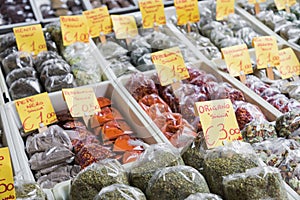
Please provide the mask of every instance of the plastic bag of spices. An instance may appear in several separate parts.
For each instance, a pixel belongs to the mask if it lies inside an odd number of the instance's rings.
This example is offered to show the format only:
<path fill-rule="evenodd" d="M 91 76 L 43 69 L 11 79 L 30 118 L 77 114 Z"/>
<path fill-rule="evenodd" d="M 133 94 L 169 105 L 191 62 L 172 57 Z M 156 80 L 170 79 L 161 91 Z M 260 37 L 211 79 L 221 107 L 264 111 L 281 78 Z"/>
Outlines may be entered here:
<path fill-rule="evenodd" d="M 106 43 L 102 44 L 103 43 L 98 44 L 98 48 L 102 54 L 107 59 L 116 58 L 127 54 L 128 52 L 129 51 L 125 49 L 116 43 L 111 41 L 107 41 Z"/>
<path fill-rule="evenodd" d="M 38 78 L 37 75 L 37 73 L 34 68 L 30 67 L 27 67 L 23 68 L 15 69 L 8 74 L 7 74 L 6 78 L 6 82 L 9 87 L 16 81 L 20 79 L 21 78 L 25 78 L 23 79 L 30 78 Z"/>
<path fill-rule="evenodd" d="M 205 193 L 209 193 L 209 189 L 207 184 L 203 176 L 195 169 L 189 166 L 178 165 L 180 166 L 165 167 L 167 168 L 159 169 L 157 170 L 148 183 L 146 191 L 146 195 L 149 200 L 164 199 L 180 200 L 185 198 L 194 193 L 200 192 Z"/>
<path fill-rule="evenodd" d="M 223 182 L 225 197 L 226 199 L 235 200 L 242 200 L 265 199 L 274 199 L 287 200 L 287 193 L 284 187 L 282 179 L 278 169 L 271 167 L 258 167 L 250 169 L 243 173 L 239 173 L 226 176 L 223 178 Z"/>
<path fill-rule="evenodd" d="M 62 60 L 62 58 L 57 52 L 51 51 L 42 51 L 44 52 L 40 52 L 36 57 L 34 61 L 35 65 L 35 69 L 36 67 L 37 71 L 41 71 L 42 69 L 41 65 L 45 62 L 49 60 L 55 59 L 56 60 Z"/>
<path fill-rule="evenodd" d="M 15 69 L 23 68 L 28 67 L 33 67 L 33 59 L 31 55 L 25 52 L 15 52 L 11 54 L 10 54 L 3 59 L 5 60 L 2 60 L 2 64 L 3 66 L 4 72 L 7 76 L 7 74 Z"/>
<path fill-rule="evenodd" d="M 42 89 L 38 79 L 36 78 L 21 78 L 13 82 L 9 89 L 9 93 L 10 93 L 13 100 L 30 96 L 38 94 L 42 92 Z"/>
<path fill-rule="evenodd" d="M 276 127 L 277 133 L 279 137 L 284 137 L 288 138 L 294 132 L 300 129 L 300 111 L 291 111 L 284 114 L 276 119 Z"/>
<path fill-rule="evenodd" d="M 101 189 L 105 187 L 116 183 L 129 185 L 126 171 L 123 167 L 117 160 L 108 159 L 97 163 L 94 163 L 83 170 L 74 178 L 71 184 L 71 190 L 70 192 L 72 200 L 92 199 L 98 194 Z"/>
<path fill-rule="evenodd" d="M 144 191 L 146 190 L 147 184 L 157 169 L 159 169 L 170 166 L 182 165 L 183 161 L 180 155 L 180 152 L 175 148 L 167 144 L 156 144 L 148 146 L 145 150 L 133 165 L 129 173 L 130 184 Z"/>
<path fill-rule="evenodd" d="M 233 103 L 236 101 L 245 101 L 244 94 L 239 90 L 234 88 L 230 85 L 228 83 L 222 82 L 224 83 L 219 83 L 214 89 L 213 87 L 214 92 L 210 95 L 210 97 L 212 100 L 221 99 L 226 99 L 226 98 L 230 99 Z"/>
<path fill-rule="evenodd" d="M 209 200 L 221 200 L 223 199 L 219 196 L 211 193 L 195 193 L 190 195 L 185 199 L 183 200 L 200 200 L 198 199 L 202 200 L 200 199 Z"/>
<path fill-rule="evenodd" d="M 70 73 L 69 73 L 65 75 L 54 76 L 50 76 L 50 77 L 46 79 L 44 85 L 47 92 L 53 92 L 58 91 L 63 89 L 61 88 L 71 88 L 76 87 L 76 82 L 75 84 L 74 76 Z"/>
<path fill-rule="evenodd" d="M 224 145 L 211 150 L 207 151 L 204 157 L 203 168 L 203 173 L 210 187 L 211 192 L 219 195 L 224 196 L 222 181 L 222 177 L 232 174 L 245 172 L 248 169 L 259 166 L 259 160 L 255 152 L 249 143 L 246 143 L 238 141 L 234 141 Z"/>
<path fill-rule="evenodd" d="M 0 36 L 0 52 L 1 52 L 10 47 L 14 45 L 16 45 L 16 40 L 13 32 L 5 34 L 4 34 Z"/>
<path fill-rule="evenodd" d="M 146 200 L 146 197 L 144 193 L 139 189 L 138 188 L 122 184 L 114 184 L 101 189 L 103 190 L 101 190 L 94 198 L 94 200 L 108 200 L 106 199 L 115 200 Z"/>
<path fill-rule="evenodd" d="M 37 183 L 26 180 L 18 180 L 18 178 L 15 182 L 16 199 L 19 200 L 46 200 L 46 195 Z"/>

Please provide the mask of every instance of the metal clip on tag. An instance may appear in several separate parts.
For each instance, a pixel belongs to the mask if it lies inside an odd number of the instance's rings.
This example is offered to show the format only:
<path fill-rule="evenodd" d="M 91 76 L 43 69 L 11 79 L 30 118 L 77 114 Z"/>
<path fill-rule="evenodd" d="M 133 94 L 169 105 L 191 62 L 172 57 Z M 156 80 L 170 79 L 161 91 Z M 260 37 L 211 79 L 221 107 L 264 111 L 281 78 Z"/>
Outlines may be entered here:
<path fill-rule="evenodd" d="M 45 132 L 48 128 L 46 125 L 45 127 L 43 123 L 40 123 L 39 127 L 41 128 L 38 129 L 39 133 Z"/>

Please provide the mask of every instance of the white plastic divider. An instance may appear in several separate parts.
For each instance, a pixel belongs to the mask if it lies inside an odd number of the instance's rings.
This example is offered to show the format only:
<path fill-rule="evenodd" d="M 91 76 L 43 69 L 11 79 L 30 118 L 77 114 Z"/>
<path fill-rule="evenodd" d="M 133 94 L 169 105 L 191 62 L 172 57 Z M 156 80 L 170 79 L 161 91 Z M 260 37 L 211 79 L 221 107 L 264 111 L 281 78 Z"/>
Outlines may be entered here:
<path fill-rule="evenodd" d="M 164 142 L 158 137 L 156 133 L 152 128 L 153 125 L 149 124 L 145 121 L 143 116 L 138 112 L 124 96 L 118 87 L 114 83 L 109 81 L 106 81 L 101 83 L 82 87 L 91 87 L 95 90 L 96 97 L 102 96 L 111 99 L 113 104 L 115 108 L 117 108 L 131 128 L 135 132 L 137 137 L 149 144 L 160 143 Z M 18 115 L 15 106 L 15 102 L 10 102 L 5 105 L 5 110 L 8 120 L 8 127 L 10 128 L 11 136 L 14 140 L 14 149 L 18 152 L 17 156 L 16 156 L 21 166 L 27 171 L 29 175 L 29 180 L 34 180 L 33 174 L 30 169 L 27 156 L 25 152 L 25 147 L 24 142 L 20 134 L 20 130 L 22 126 Z M 56 112 L 67 109 L 67 107 L 61 92 L 50 93 L 49 96 Z M 69 187 L 70 182 L 67 181 L 66 183 L 63 182 L 54 188 L 59 191 L 64 190 L 59 187 Z M 65 199 L 64 196 L 68 196 L 68 194 L 58 192 L 54 193 L 56 199 Z M 124 165 L 124 167 L 128 168 L 132 165 L 130 163 Z"/>

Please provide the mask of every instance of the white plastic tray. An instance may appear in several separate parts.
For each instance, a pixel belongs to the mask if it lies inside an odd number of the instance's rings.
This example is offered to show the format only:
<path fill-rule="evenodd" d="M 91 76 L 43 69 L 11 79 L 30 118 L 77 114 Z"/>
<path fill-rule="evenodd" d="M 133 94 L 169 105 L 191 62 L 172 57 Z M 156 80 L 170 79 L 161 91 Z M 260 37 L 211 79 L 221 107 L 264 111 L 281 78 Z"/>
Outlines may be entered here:
<path fill-rule="evenodd" d="M 93 88 L 97 97 L 101 96 L 106 97 L 111 99 L 113 104 L 120 112 L 129 125 L 136 134 L 137 137 L 142 139 L 149 144 L 160 143 L 164 142 L 160 138 L 152 128 L 153 125 L 147 123 L 143 118 L 123 95 L 119 88 L 115 87 L 114 83 L 107 81 L 101 83 L 89 86 Z M 5 110 L 8 120 L 8 127 L 10 128 L 11 136 L 14 140 L 14 148 L 18 153 L 16 157 L 21 165 L 23 166 L 30 175 L 30 178 L 34 179 L 33 175 L 29 167 L 28 160 L 24 150 L 25 148 L 23 140 L 18 130 L 21 129 L 21 123 L 18 114 L 17 114 L 14 102 L 10 102 L 5 105 Z M 50 93 L 49 95 L 54 108 L 56 112 L 67 109 L 66 103 L 63 99 L 61 92 Z M 63 196 L 67 194 L 61 193 L 55 193 L 54 196 Z M 56 185 L 56 190 L 61 190 L 60 186 Z M 129 167 L 131 164 L 124 164 L 125 167 Z M 68 184 L 68 182 L 60 184 L 64 187 L 63 185 Z"/>

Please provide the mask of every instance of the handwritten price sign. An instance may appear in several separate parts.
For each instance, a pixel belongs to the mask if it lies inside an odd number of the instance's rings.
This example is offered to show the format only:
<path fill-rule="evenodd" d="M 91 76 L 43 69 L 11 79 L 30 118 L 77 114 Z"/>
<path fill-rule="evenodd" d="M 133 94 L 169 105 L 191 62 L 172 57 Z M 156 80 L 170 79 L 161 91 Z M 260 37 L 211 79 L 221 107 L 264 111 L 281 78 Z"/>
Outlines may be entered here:
<path fill-rule="evenodd" d="M 230 14 L 234 14 L 234 0 L 217 0 L 216 11 L 216 20 L 222 20 L 230 15 Z"/>
<path fill-rule="evenodd" d="M 138 35 L 138 30 L 136 24 L 136 22 L 133 16 L 127 16 L 115 15 L 111 15 L 112 20 L 115 34 L 117 39 L 121 39 L 132 38 Z"/>
<path fill-rule="evenodd" d="M 39 23 L 38 25 L 34 25 L 22 27 L 13 28 L 14 34 L 16 38 L 17 46 L 19 51 L 22 51 L 27 52 L 31 54 L 32 53 L 35 55 L 43 51 L 47 51 L 46 41 L 45 40 L 41 25 Z"/>
<path fill-rule="evenodd" d="M 82 117 L 92 115 L 96 113 L 101 111 L 100 107 L 98 103 L 93 89 L 91 88 L 72 88 L 70 89 L 63 89 L 62 91 L 68 107 L 72 117 Z"/>
<path fill-rule="evenodd" d="M 290 78 L 297 75 L 300 75 L 300 65 L 298 60 L 294 52 L 291 48 L 287 48 L 279 51 L 280 62 L 280 66 L 276 68 L 278 69 L 280 73 L 282 78 L 285 79 Z"/>
<path fill-rule="evenodd" d="M 166 24 L 166 20 L 164 10 L 164 5 L 162 0 L 140 0 L 139 3 L 140 10 L 142 15 L 143 24 L 143 28 L 152 28 L 154 27 L 154 23 L 157 25 L 162 25 Z"/>
<path fill-rule="evenodd" d="M 106 6 L 105 6 L 91 10 L 85 11 L 83 13 L 87 20 L 89 29 L 89 33 L 92 38 L 97 37 L 99 37 L 100 33 L 107 34 L 111 33 L 112 31 L 112 24 L 110 16 L 108 10 Z"/>
<path fill-rule="evenodd" d="M 11 164 L 10 153 L 9 155 L 9 150 L 6 146 L 5 148 L 0 148 L 0 199 L 16 199 L 14 184 L 13 175 Z"/>
<path fill-rule="evenodd" d="M 196 105 L 197 112 L 200 117 L 200 121 L 202 125 L 205 139 L 208 148 L 212 148 L 223 145 L 223 142 L 226 141 L 241 140 L 242 138 L 234 112 L 232 104 L 229 99 L 224 99 L 220 100 L 217 100 L 201 102 L 197 102 Z"/>
<path fill-rule="evenodd" d="M 264 36 L 262 37 L 258 37 L 253 39 L 253 46 L 255 47 L 256 61 L 258 70 L 259 69 L 261 69 L 269 67 L 275 67 L 279 66 L 280 61 L 279 57 L 279 53 L 276 38 L 273 36 Z"/>
<path fill-rule="evenodd" d="M 198 22 L 200 19 L 199 11 L 198 6 L 198 1 L 196 0 L 175 0 L 174 2 L 175 8 L 176 6 L 177 24 L 180 25 L 184 25 L 190 22 Z"/>
<path fill-rule="evenodd" d="M 70 45 L 76 42 L 81 42 L 88 43 L 89 41 L 89 31 L 86 18 L 84 18 L 86 17 L 81 15 L 79 16 L 61 16 L 60 19 L 63 42 L 63 45 L 66 46 Z"/>
<path fill-rule="evenodd" d="M 274 0 L 276 6 L 278 10 L 282 10 L 286 8 L 287 6 L 290 7 L 294 5 L 295 3 L 296 5 L 296 0 Z"/>
<path fill-rule="evenodd" d="M 45 126 L 49 124 L 51 124 L 57 121 L 57 118 L 50 99 L 48 95 L 48 93 L 43 93 L 36 95 L 17 100 L 15 100 L 16 109 L 17 109 L 19 116 L 21 120 L 24 131 L 27 132 L 40 128 L 41 123 Z"/>
<path fill-rule="evenodd" d="M 244 44 L 242 45 L 238 45 L 221 49 L 221 51 L 225 60 L 227 67 L 231 76 L 240 76 L 241 74 L 242 71 L 243 73 L 244 74 L 249 74 L 253 72 L 252 66 L 251 62 L 250 57 L 247 46 Z"/>
<path fill-rule="evenodd" d="M 155 65 L 161 85 L 163 86 L 171 84 L 175 82 L 189 78 L 189 74 L 184 62 L 180 49 L 177 47 L 173 47 L 175 48 L 172 48 L 153 53 L 151 55 L 153 62 Z"/>

